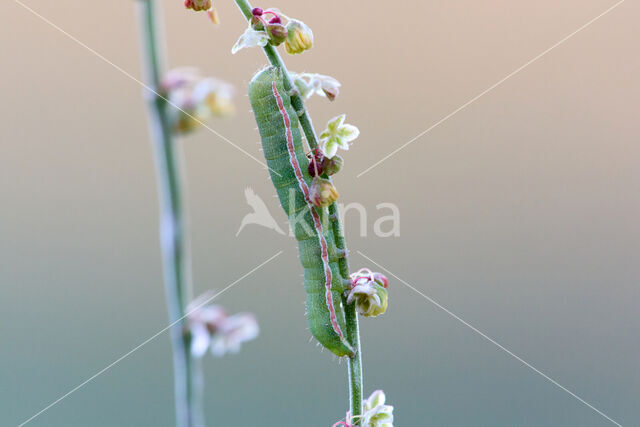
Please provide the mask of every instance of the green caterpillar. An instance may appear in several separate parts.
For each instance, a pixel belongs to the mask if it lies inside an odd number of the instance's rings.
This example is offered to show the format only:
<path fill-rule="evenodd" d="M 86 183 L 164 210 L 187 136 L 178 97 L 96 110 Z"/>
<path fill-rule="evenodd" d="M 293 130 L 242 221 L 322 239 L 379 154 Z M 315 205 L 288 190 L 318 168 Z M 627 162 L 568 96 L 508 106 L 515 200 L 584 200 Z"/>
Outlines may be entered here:
<path fill-rule="evenodd" d="M 310 203 L 309 193 L 312 179 L 308 171 L 309 160 L 305 154 L 300 133 L 298 117 L 291 105 L 290 95 L 284 88 L 282 72 L 279 68 L 269 67 L 255 75 L 249 85 L 249 96 L 261 137 L 263 149 L 273 184 L 276 188 L 281 204 L 287 214 L 299 248 L 299 256 L 303 267 L 306 293 L 306 311 L 311 333 L 322 345 L 338 356 L 353 356 L 354 350 L 345 337 L 346 330 L 341 297 L 350 280 L 341 276 L 337 262 L 342 253 L 337 249 L 332 231 L 323 219 L 327 218 L 326 208 L 317 208 Z"/>

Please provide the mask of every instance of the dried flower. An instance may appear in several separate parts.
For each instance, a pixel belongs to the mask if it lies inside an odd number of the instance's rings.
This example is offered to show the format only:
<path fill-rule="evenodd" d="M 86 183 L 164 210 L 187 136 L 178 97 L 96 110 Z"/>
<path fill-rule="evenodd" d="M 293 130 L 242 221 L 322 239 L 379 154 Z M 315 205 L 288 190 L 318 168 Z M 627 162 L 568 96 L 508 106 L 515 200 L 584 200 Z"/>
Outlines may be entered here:
<path fill-rule="evenodd" d="M 266 46 L 270 39 L 268 34 L 264 31 L 258 31 L 254 29 L 251 26 L 245 30 L 245 31 L 239 38 L 232 48 L 232 54 L 236 53 L 240 50 L 244 48 L 255 47 L 262 47 Z"/>
<path fill-rule="evenodd" d="M 196 68 L 185 67 L 169 71 L 161 83 L 161 88 L 173 108 L 169 112 L 173 130 L 178 133 L 186 133 L 195 129 L 205 121 L 214 116 L 224 116 L 234 111 L 232 100 L 234 91 L 231 85 L 215 78 L 204 78 Z"/>
<path fill-rule="evenodd" d="M 349 143 L 354 140 L 359 136 L 359 131 L 357 127 L 343 123 L 347 115 L 343 114 L 342 115 L 335 117 L 328 122 L 327 127 L 320 135 L 320 145 L 322 150 L 326 157 L 331 158 L 337 153 L 338 148 L 341 148 L 345 150 L 349 150 Z"/>
<path fill-rule="evenodd" d="M 329 180 L 323 179 L 316 176 L 313 180 L 310 189 L 309 196 L 313 204 L 317 207 L 327 207 L 337 200 L 339 196 L 338 192 Z"/>
<path fill-rule="evenodd" d="M 347 303 L 350 304 L 355 301 L 357 311 L 366 317 L 374 317 L 382 314 L 386 311 L 388 304 L 388 281 L 386 277 L 380 273 L 376 273 L 372 272 L 368 269 L 362 269 L 351 275 L 351 288 L 347 292 Z"/>
<path fill-rule="evenodd" d="M 216 305 L 203 305 L 209 297 L 209 293 L 201 296 L 187 306 L 187 316 L 188 332 L 191 338 L 190 350 L 192 355 L 197 358 L 202 357 L 209 348 L 213 355 L 220 357 L 228 353 L 237 353 L 242 343 L 257 338 L 259 331 L 257 322 L 253 314 L 241 313 L 229 316 L 224 309 Z"/>
<path fill-rule="evenodd" d="M 285 48 L 288 54 L 299 54 L 309 49 L 313 46 L 313 34 L 310 28 L 301 21 L 294 19 L 290 19 L 287 25 L 288 35 L 287 39 L 285 42 Z"/>
<path fill-rule="evenodd" d="M 310 98 L 314 93 L 327 98 L 332 101 L 339 95 L 340 82 L 332 77 L 320 74 L 310 73 L 291 73 L 292 78 L 301 95 L 305 99 Z"/>

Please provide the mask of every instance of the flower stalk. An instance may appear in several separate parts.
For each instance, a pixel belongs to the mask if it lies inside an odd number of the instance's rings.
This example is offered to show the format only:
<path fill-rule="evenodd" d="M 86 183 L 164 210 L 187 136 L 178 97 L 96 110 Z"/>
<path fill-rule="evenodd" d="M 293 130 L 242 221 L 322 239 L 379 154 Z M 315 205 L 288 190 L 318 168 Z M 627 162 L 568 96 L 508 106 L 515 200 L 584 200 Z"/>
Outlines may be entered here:
<path fill-rule="evenodd" d="M 163 265 L 164 283 L 170 323 L 177 323 L 170 328 L 170 333 L 173 356 L 176 427 L 197 427 L 203 424 L 200 400 L 202 381 L 199 362 L 190 353 L 190 337 L 183 333 L 185 326 L 185 309 L 191 298 L 190 265 L 182 203 L 182 188 L 179 151 L 172 133 L 168 109 L 169 105 L 165 97 L 161 96 L 161 82 L 165 69 L 165 53 L 162 34 L 162 26 L 158 16 L 159 11 L 156 0 L 138 0 L 138 12 L 145 83 L 145 96 L 147 100 L 150 132 L 153 147 L 158 186 L 160 209 L 160 237 Z"/>
<path fill-rule="evenodd" d="M 348 359 L 349 388 L 350 400 L 350 412 L 357 421 L 362 412 L 362 395 L 363 381 L 359 327 L 355 304 L 347 304 L 346 297 L 342 296 L 342 303 L 345 311 L 346 331 L 347 340 L 355 350 L 354 356 Z M 294 84 L 293 80 L 275 46 L 267 43 L 262 48 L 272 66 L 279 68 L 283 72 L 284 88 L 291 93 L 291 105 L 299 115 L 299 121 L 309 147 L 313 152 L 318 146 L 318 140 L 310 117 L 304 105 L 304 100 Z M 349 277 L 349 266 L 343 229 L 337 206 L 334 201 L 329 207 L 331 225 L 337 248 L 346 252 L 345 256 L 340 259 L 339 264 L 340 272 L 343 277 Z M 236 4 L 247 20 L 251 23 L 253 17 L 252 8 L 247 0 L 235 0 Z"/>

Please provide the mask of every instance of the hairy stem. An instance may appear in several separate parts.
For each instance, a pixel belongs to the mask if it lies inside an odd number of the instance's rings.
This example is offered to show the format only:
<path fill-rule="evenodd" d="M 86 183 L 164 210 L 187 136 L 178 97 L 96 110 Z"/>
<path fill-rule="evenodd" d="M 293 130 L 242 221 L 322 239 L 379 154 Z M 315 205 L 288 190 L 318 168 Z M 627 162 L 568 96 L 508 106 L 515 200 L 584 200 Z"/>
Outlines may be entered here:
<path fill-rule="evenodd" d="M 198 363 L 191 355 L 189 349 L 189 337 L 183 333 L 185 323 L 184 318 L 186 304 L 191 297 L 190 264 L 182 205 L 182 191 L 179 152 L 172 134 L 167 112 L 168 104 L 165 98 L 160 95 L 160 83 L 164 70 L 164 50 L 161 20 L 156 16 L 159 12 L 155 0 L 138 0 L 138 11 L 142 53 L 146 87 L 145 94 L 148 104 L 148 109 L 150 132 L 154 153 L 160 205 L 160 234 L 165 290 L 170 323 L 178 322 L 170 330 L 170 334 L 173 354 L 176 427 L 196 427 L 202 425 L 202 417 L 199 403 L 201 390 L 201 378 Z"/>
<path fill-rule="evenodd" d="M 362 409 L 363 375 L 362 370 L 361 349 L 358 319 L 355 304 L 347 304 L 347 299 L 343 294 L 342 302 L 345 312 L 345 317 L 347 332 L 347 338 L 350 343 L 357 353 L 349 360 L 348 366 L 349 378 L 350 404 L 350 411 L 353 417 L 361 415 Z M 336 245 L 339 249 L 347 250 L 338 208 L 336 203 L 332 203 L 329 208 L 329 212 L 330 216 Z M 340 274 L 345 278 L 349 278 L 348 252 L 339 261 Z M 355 418 L 353 422 L 357 425 L 359 424 L 359 418 Z"/>
<path fill-rule="evenodd" d="M 344 307 L 348 341 L 356 351 L 354 356 L 349 359 L 348 368 L 349 378 L 350 410 L 355 424 L 359 424 L 359 416 L 362 411 L 362 391 L 363 385 L 362 362 L 358 320 L 355 305 L 345 303 L 347 298 L 343 297 L 342 302 Z M 311 119 L 305 107 L 303 99 L 297 92 L 291 96 L 291 103 L 295 111 L 303 113 L 298 117 L 309 147 L 313 149 L 317 147 L 318 141 Z M 271 65 L 280 68 L 283 73 L 285 89 L 289 91 L 294 88 L 294 84 L 284 63 L 276 48 L 268 43 L 263 49 Z M 341 221 L 336 203 L 333 203 L 329 208 L 330 219 L 336 245 L 340 249 L 347 250 Z M 252 16 L 252 8 L 247 0 L 235 0 L 236 4 L 249 22 Z M 345 278 L 349 278 L 349 269 L 348 258 L 346 254 L 339 262 L 341 275 Z"/>

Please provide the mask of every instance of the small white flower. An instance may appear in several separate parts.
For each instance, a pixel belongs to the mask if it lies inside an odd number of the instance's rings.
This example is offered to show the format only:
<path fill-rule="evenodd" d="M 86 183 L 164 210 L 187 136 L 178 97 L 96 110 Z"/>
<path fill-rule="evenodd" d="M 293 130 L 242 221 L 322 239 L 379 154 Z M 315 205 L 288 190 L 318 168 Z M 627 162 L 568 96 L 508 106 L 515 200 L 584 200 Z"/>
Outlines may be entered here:
<path fill-rule="evenodd" d="M 203 116 L 212 115 L 224 115 L 232 112 L 234 108 L 232 102 L 234 94 L 234 87 L 230 84 L 215 78 L 210 77 L 201 80 L 194 86 L 192 95 L 196 105 L 201 106 L 203 110 L 202 112 Z"/>
<path fill-rule="evenodd" d="M 370 397 L 363 402 L 363 414 L 354 418 L 349 410 L 347 413 L 345 421 L 340 421 L 334 424 L 333 427 L 356 427 L 356 421 L 360 421 L 357 425 L 361 427 L 393 427 L 393 406 L 389 405 L 385 405 L 385 396 L 383 390 L 376 390 Z"/>
<path fill-rule="evenodd" d="M 291 73 L 294 82 L 300 91 L 302 97 L 306 99 L 310 98 L 314 93 L 327 98 L 332 101 L 338 96 L 341 83 L 332 77 L 324 75 L 311 73 Z"/>
<path fill-rule="evenodd" d="M 233 112 L 233 87 L 229 84 L 211 77 L 205 78 L 196 67 L 181 67 L 169 71 L 162 80 L 161 87 L 172 107 L 169 112 L 174 132 L 183 134 L 195 129 L 214 116 L 223 116 Z"/>
<path fill-rule="evenodd" d="M 349 124 L 344 124 L 344 122 L 346 115 L 342 113 L 342 115 L 335 117 L 328 122 L 327 127 L 320 135 L 320 147 L 326 157 L 331 158 L 336 155 L 338 148 L 341 148 L 345 150 L 349 150 L 349 143 L 356 139 L 359 135 L 359 131 L 357 127 Z"/>
<path fill-rule="evenodd" d="M 221 323 L 220 328 L 212 337 L 211 347 L 211 351 L 214 356 L 220 357 L 227 353 L 235 354 L 239 351 L 242 343 L 255 339 L 259 333 L 258 323 L 253 315 L 246 313 L 239 313 L 227 318 Z"/>
<path fill-rule="evenodd" d="M 389 405 L 385 405 L 385 393 L 381 390 L 376 390 L 371 395 L 363 404 L 363 412 L 361 425 L 364 427 L 392 427 L 393 419 L 393 406 Z"/>
<path fill-rule="evenodd" d="M 200 323 L 194 323 L 190 328 L 191 337 L 190 350 L 191 354 L 196 358 L 201 358 L 206 352 L 210 345 L 211 339 L 211 335 L 204 324 Z"/>
<path fill-rule="evenodd" d="M 199 69 L 195 67 L 178 67 L 168 71 L 162 80 L 161 84 L 163 91 L 169 92 L 175 89 L 189 85 L 195 84 L 198 80 L 203 79 Z"/>
<path fill-rule="evenodd" d="M 256 46 L 263 47 L 269 42 L 269 38 L 268 34 L 264 31 L 257 31 L 250 27 L 245 30 L 245 31 L 239 38 L 232 48 L 231 51 L 233 55 L 243 48 L 256 47 Z"/>
<path fill-rule="evenodd" d="M 197 358 L 201 358 L 209 348 L 213 355 L 220 357 L 227 353 L 237 353 L 240 349 L 241 344 L 257 337 L 259 332 L 257 321 L 253 315 L 246 313 L 241 313 L 229 316 L 224 309 L 216 305 L 201 305 L 210 298 L 210 294 L 203 294 L 187 306 L 188 330 L 190 334 L 190 353 Z"/>

